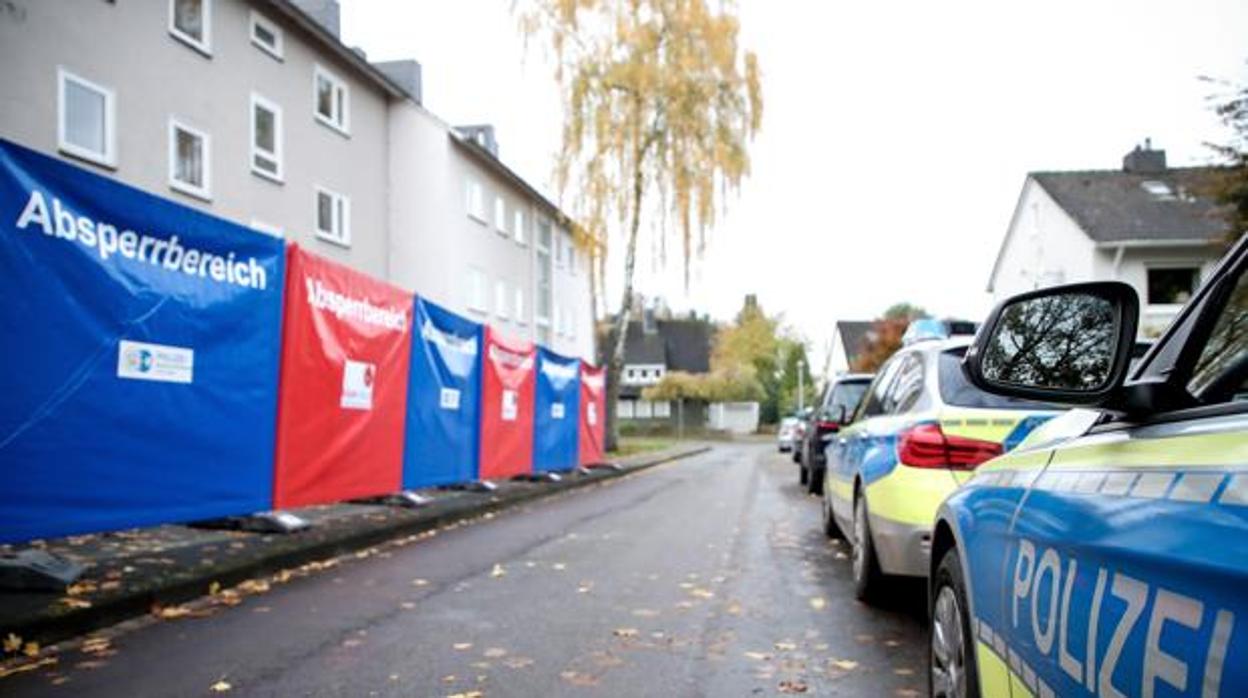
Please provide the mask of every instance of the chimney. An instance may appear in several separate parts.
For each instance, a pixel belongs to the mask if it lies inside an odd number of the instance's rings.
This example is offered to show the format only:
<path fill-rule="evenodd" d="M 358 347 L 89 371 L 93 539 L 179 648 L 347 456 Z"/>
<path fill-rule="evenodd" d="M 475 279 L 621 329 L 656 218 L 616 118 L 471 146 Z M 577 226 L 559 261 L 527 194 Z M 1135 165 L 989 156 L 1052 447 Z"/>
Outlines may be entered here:
<path fill-rule="evenodd" d="M 657 333 L 657 327 L 655 310 L 652 308 L 647 308 L 643 310 L 643 334 L 650 335 Z"/>
<path fill-rule="evenodd" d="M 408 60 L 401 60 L 377 62 L 371 65 L 379 71 L 408 94 L 417 104 L 422 104 L 422 67 L 416 60 Z"/>
<path fill-rule="evenodd" d="M 292 0 L 299 9 L 312 18 L 336 38 L 340 38 L 340 8 L 338 0 Z"/>
<path fill-rule="evenodd" d="M 455 129 L 462 134 L 465 138 L 474 142 L 489 152 L 497 159 L 499 155 L 499 147 L 495 137 L 495 131 L 493 126 L 489 124 L 478 124 L 474 125 L 455 126 Z"/>
<path fill-rule="evenodd" d="M 1143 174 L 1163 174 L 1167 168 L 1165 151 L 1160 149 L 1154 150 L 1151 145 L 1151 139 L 1146 137 L 1143 147 L 1139 145 L 1123 157 L 1123 170 L 1128 173 Z"/>

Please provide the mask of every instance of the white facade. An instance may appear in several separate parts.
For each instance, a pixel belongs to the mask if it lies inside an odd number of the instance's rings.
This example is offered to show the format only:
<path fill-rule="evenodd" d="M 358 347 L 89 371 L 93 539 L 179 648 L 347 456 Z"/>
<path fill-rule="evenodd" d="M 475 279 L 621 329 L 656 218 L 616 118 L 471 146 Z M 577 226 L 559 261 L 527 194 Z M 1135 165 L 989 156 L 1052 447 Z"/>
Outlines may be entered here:
<path fill-rule="evenodd" d="M 989 281 L 988 289 L 995 304 L 1015 294 L 1048 286 L 1098 280 L 1118 280 L 1131 284 L 1139 295 L 1141 310 L 1139 335 L 1143 338 L 1156 337 L 1164 330 L 1183 304 L 1172 297 L 1157 297 L 1156 288 L 1150 297 L 1150 275 L 1192 272 L 1197 284 L 1210 273 L 1218 258 L 1217 252 L 1206 243 L 1124 241 L 1097 244 L 1032 176 L 1025 183 Z"/>
<path fill-rule="evenodd" d="M 755 402 L 710 403 L 708 410 L 708 428 L 713 430 L 726 431 L 733 434 L 751 434 L 757 431 L 759 425 L 760 411 L 759 403 Z"/>
<path fill-rule="evenodd" d="M 330 17 L 312 18 L 288 0 L 144 0 L 137 2 L 72 2 L 68 0 L 13 0 L 0 7 L 0 136 L 174 201 L 292 241 L 313 252 L 409 290 L 514 337 L 536 341 L 561 354 L 594 360 L 594 339 L 588 258 L 574 246 L 560 211 L 489 152 L 466 141 L 419 104 L 419 68 L 414 83 L 399 85 L 383 67 L 374 66 L 336 39 L 336 3 L 315 4 Z"/>

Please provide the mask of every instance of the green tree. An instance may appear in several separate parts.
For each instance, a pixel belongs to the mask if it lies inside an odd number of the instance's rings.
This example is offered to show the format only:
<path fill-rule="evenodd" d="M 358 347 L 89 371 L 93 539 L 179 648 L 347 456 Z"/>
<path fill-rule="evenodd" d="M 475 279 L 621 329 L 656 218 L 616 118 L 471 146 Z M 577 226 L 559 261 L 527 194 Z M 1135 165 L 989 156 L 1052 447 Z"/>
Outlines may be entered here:
<path fill-rule="evenodd" d="M 750 168 L 747 145 L 761 126 L 763 110 L 757 56 L 738 47 L 738 22 L 732 2 L 709 3 L 704 0 L 518 0 L 520 24 L 525 36 L 542 38 L 552 48 L 564 109 L 562 145 L 557 158 L 556 183 L 562 195 L 573 194 L 571 210 L 578 223 L 577 238 L 595 259 L 597 279 L 602 280 L 612 230 L 623 238 L 622 278 L 623 290 L 615 319 L 614 345 L 608 349 L 607 445 L 612 448 L 619 437 L 615 414 L 638 251 L 638 234 L 644 218 L 649 218 L 665 248 L 669 235 L 678 235 L 687 284 L 691 259 L 704 248 L 705 236 L 729 192 L 735 190 Z"/>
<path fill-rule="evenodd" d="M 781 362 L 782 366 L 774 421 L 778 421 L 781 416 L 795 412 L 799 405 L 798 394 L 800 384 L 802 391 L 801 405 L 811 407 L 817 398 L 817 391 L 812 375 L 805 343 L 799 339 L 791 337 L 785 337 L 780 340 Z M 801 380 L 797 379 L 800 373 Z"/>
<path fill-rule="evenodd" d="M 1248 84 L 1239 84 L 1228 81 L 1207 79 L 1219 87 L 1219 92 L 1211 96 L 1215 112 L 1230 131 L 1230 136 L 1225 143 L 1207 143 L 1225 166 L 1213 175 L 1210 187 L 1211 192 L 1217 201 L 1225 206 L 1225 218 L 1229 226 L 1225 242 L 1228 246 L 1238 240 L 1248 229 Z"/>

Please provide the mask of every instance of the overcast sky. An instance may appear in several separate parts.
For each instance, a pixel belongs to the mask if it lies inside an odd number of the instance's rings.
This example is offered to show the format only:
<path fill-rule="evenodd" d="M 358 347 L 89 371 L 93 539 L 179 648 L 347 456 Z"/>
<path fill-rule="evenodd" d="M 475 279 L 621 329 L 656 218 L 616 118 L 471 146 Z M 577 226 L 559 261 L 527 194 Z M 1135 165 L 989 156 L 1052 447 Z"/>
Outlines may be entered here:
<path fill-rule="evenodd" d="M 640 290 L 724 319 L 753 291 L 768 312 L 780 311 L 820 355 L 836 319 L 869 319 L 897 300 L 916 303 L 937 314 L 981 319 L 988 309 L 987 279 L 1026 173 L 1033 170 L 1118 168 L 1123 154 L 1147 137 L 1166 150 L 1170 164 L 1202 164 L 1210 158 L 1202 143 L 1225 135 L 1208 106 L 1209 87 L 1198 75 L 1248 80 L 1248 4 L 1241 0 L 981 2 L 845 2 L 744 0 L 740 4 L 743 45 L 758 52 L 766 101 L 762 132 L 752 145 L 753 174 L 733 200 L 685 294 L 678 263 L 666 271 L 642 264 Z M 366 50 L 370 60 L 414 58 L 423 63 L 424 105 L 450 123 L 495 123 L 504 162 L 547 191 L 562 118 L 557 88 L 542 47 L 523 44 L 508 0 L 342 0 L 343 40 Z"/>

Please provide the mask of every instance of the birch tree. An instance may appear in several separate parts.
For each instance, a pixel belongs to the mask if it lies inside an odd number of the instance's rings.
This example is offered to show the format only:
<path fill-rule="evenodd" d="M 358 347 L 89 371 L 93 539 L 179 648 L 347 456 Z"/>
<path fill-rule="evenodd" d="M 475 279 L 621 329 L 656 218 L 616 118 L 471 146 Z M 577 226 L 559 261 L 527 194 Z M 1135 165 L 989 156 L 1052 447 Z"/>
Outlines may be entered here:
<path fill-rule="evenodd" d="M 763 108 L 757 57 L 738 46 L 739 27 L 734 5 L 727 0 L 710 5 L 704 0 L 516 0 L 521 29 L 528 38 L 540 40 L 552 50 L 564 111 L 562 138 L 555 174 L 557 188 L 577 223 L 577 240 L 594 258 L 596 283 L 602 284 L 607 265 L 619 263 L 623 283 L 607 354 L 607 446 L 613 448 L 618 438 L 616 410 L 638 254 L 638 235 L 645 218 L 662 242 L 659 265 L 665 263 L 668 238 L 678 243 L 687 287 L 691 261 L 704 250 L 706 237 L 725 201 L 749 172 L 748 144 L 760 127 Z M 620 240 L 624 248 L 617 254 L 607 240 Z"/>

